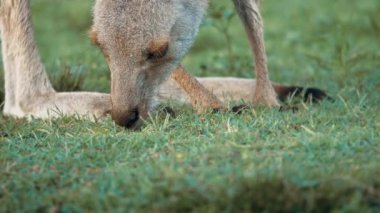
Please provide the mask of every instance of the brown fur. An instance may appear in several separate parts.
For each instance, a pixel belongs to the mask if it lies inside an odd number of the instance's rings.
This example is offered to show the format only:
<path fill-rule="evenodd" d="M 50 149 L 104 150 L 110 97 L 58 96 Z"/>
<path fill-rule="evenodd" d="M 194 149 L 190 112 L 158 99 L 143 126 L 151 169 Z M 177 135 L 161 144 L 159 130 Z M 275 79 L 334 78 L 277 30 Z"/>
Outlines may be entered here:
<path fill-rule="evenodd" d="M 112 113 L 115 118 L 123 118 L 134 117 L 137 110 L 142 118 L 148 115 L 154 104 L 152 100 L 157 93 L 157 89 L 179 65 L 182 59 L 192 45 L 204 14 L 207 8 L 208 0 L 173 0 L 169 1 L 135 0 L 126 1 L 122 0 L 97 0 L 94 9 L 94 21 L 93 28 L 97 35 L 97 40 L 106 55 L 111 74 L 111 97 L 113 108 Z M 259 9 L 259 0 L 233 0 L 237 10 L 245 27 L 255 60 L 257 82 L 255 92 L 252 96 L 253 103 L 257 105 L 280 106 L 269 78 L 263 32 L 263 24 Z M 212 93 L 206 94 L 203 88 L 194 83 L 195 79 L 191 78 L 192 89 L 186 88 L 190 96 L 195 98 L 200 93 L 205 94 L 205 97 L 212 97 Z M 183 86 L 185 79 L 189 80 L 189 75 L 182 75 L 183 79 L 177 77 L 176 79 Z M 125 123 L 118 119 L 117 124 Z M 201 105 L 204 108 L 214 106 Z M 208 103 L 202 100 L 197 103 Z"/>
<path fill-rule="evenodd" d="M 225 108 L 222 102 L 213 94 L 208 90 L 197 80 L 188 73 L 181 66 L 175 70 L 172 74 L 171 78 L 175 80 L 180 86 L 188 95 L 191 103 L 193 107 L 197 109 L 198 113 L 202 113 L 208 109 L 221 109 Z"/>
<path fill-rule="evenodd" d="M 97 45 L 98 47 L 99 43 L 98 38 L 96 31 L 91 28 L 91 29 L 88 33 L 90 40 L 93 45 Z"/>
<path fill-rule="evenodd" d="M 111 95 L 107 94 L 83 92 L 72 93 L 56 92 L 51 85 L 43 65 L 34 39 L 29 0 L 0 0 L 0 26 L 2 45 L 2 54 L 5 73 L 5 95 L 4 114 L 16 117 L 26 117 L 49 118 L 64 115 L 89 115 L 97 117 L 103 116 L 111 111 L 112 117 L 117 124 L 130 128 L 134 127 L 140 118 L 146 118 L 154 107 L 156 101 L 171 99 L 185 102 L 189 101 L 184 91 L 188 92 L 192 105 L 199 106 L 201 111 L 208 107 L 213 108 L 225 108 L 221 101 L 230 99 L 243 100 L 249 103 L 277 106 L 278 102 L 272 85 L 269 80 L 263 34 L 263 29 L 258 0 L 233 0 L 246 29 L 255 56 L 257 80 L 230 78 L 194 78 L 182 69 L 175 71 L 172 78 L 178 82 L 166 81 L 172 72 L 179 66 L 180 62 L 191 46 L 207 7 L 208 0 L 172 0 L 168 1 L 154 0 L 96 0 L 94 11 L 94 24 L 90 36 L 91 40 L 101 48 L 107 60 L 111 73 Z M 284 87 L 274 85 L 281 97 L 299 91 L 299 87 Z M 309 89 L 304 93 L 325 95 L 313 89 Z"/>
<path fill-rule="evenodd" d="M 165 56 L 167 53 L 169 49 L 169 38 L 165 37 L 164 37 L 151 41 L 145 53 L 147 58 L 150 59 L 159 59 Z"/>

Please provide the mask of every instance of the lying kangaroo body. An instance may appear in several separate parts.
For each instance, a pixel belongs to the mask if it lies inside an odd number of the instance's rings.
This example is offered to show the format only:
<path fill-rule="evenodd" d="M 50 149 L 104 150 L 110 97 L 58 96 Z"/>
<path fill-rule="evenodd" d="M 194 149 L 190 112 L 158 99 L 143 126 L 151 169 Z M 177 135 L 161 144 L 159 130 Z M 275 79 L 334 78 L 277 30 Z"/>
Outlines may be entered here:
<path fill-rule="evenodd" d="M 232 78 L 198 78 L 201 84 L 179 67 L 181 60 L 191 47 L 208 4 L 206 0 L 96 0 L 94 11 L 94 23 L 92 29 L 91 38 L 103 51 L 111 72 L 111 95 L 91 92 L 55 92 L 48 78 L 43 65 L 34 39 L 29 0 L 1 0 L 0 11 L 0 24 L 2 47 L 2 54 L 5 73 L 5 94 L 4 115 L 19 117 L 31 116 L 39 118 L 55 117 L 63 114 L 68 115 L 92 115 L 100 117 L 110 113 L 117 124 L 130 128 L 135 127 L 140 118 L 145 118 L 154 107 L 155 97 L 159 101 L 173 98 L 177 100 L 190 101 L 195 105 L 200 104 L 202 108 L 224 108 L 223 103 L 219 100 L 234 99 L 242 99 L 249 103 L 278 106 L 277 95 L 284 96 L 294 91 L 293 87 L 275 85 L 276 93 L 269 81 L 263 35 L 263 29 L 258 0 L 233 0 L 246 29 L 256 61 L 256 72 L 257 80 L 251 80 Z M 166 81 L 171 74 L 173 79 Z"/>

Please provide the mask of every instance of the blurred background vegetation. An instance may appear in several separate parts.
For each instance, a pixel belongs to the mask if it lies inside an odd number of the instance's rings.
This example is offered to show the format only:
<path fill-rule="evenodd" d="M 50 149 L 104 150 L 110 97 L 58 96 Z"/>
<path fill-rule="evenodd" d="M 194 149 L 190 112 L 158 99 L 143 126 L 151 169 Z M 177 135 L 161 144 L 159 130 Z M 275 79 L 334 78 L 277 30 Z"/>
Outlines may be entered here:
<path fill-rule="evenodd" d="M 28 122 L 4 117 L 0 114 L 0 212 L 48 211 L 57 212 L 87 211 L 109 212 L 133 209 L 138 212 L 181 212 L 195 210 L 217 212 L 223 211 L 240 212 L 258 211 L 271 212 L 380 212 L 380 181 L 379 177 L 380 147 L 380 116 L 380 0 L 351 1 L 347 0 L 285 0 L 262 0 L 262 11 L 265 22 L 265 34 L 272 80 L 283 83 L 321 87 L 335 98 L 335 102 L 324 102 L 318 105 L 302 104 L 298 113 L 281 113 L 276 109 L 252 109 L 238 116 L 228 113 L 196 115 L 190 108 L 178 107 L 179 117 L 170 120 L 152 117 L 141 132 L 130 132 L 115 126 L 110 118 L 95 122 L 75 117 L 67 117 L 45 121 L 34 119 Z M 91 6 L 94 0 L 31 0 L 37 41 L 45 64 L 56 90 L 87 90 L 109 92 L 109 75 L 107 66 L 100 51 L 90 44 L 87 33 L 91 25 Z M 229 0 L 213 0 L 210 9 L 191 52 L 184 59 L 185 66 L 196 76 L 234 76 L 252 78 L 254 65 L 245 34 Z M 0 71 L 0 104 L 3 97 L 2 65 Z"/>
<path fill-rule="evenodd" d="M 271 77 L 275 81 L 285 83 L 316 86 L 336 92 L 347 85 L 356 86 L 366 83 L 375 83 L 373 79 L 378 79 L 380 74 L 379 66 L 380 10 L 379 1 L 373 0 L 347 3 L 347 0 L 327 1 L 329 0 L 312 1 L 294 0 L 290 2 L 286 1 L 267 0 L 262 2 L 262 11 L 265 22 L 265 31 Z M 32 4 L 34 21 L 38 44 L 44 61 L 54 84 L 58 90 L 87 90 L 109 92 L 109 75 L 107 66 L 100 51 L 90 43 L 87 33 L 91 25 L 91 15 L 92 0 L 67 0 L 63 1 L 53 0 L 33 0 Z M 198 76 L 223 76 L 254 77 L 252 57 L 244 31 L 232 6 L 231 1 L 225 0 L 212 1 L 209 14 L 205 20 L 193 48 L 184 60 L 185 65 L 189 71 Z"/>

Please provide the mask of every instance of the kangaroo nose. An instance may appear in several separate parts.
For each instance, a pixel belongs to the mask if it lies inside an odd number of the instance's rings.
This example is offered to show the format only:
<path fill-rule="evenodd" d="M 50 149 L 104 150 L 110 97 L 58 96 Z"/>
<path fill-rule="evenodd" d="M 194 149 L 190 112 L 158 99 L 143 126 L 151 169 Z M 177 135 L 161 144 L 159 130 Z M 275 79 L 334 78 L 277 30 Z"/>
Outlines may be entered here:
<path fill-rule="evenodd" d="M 139 113 L 137 108 L 133 110 L 126 113 L 114 112 L 112 112 L 112 118 L 115 122 L 118 125 L 129 129 L 133 128 L 138 121 L 139 119 Z"/>

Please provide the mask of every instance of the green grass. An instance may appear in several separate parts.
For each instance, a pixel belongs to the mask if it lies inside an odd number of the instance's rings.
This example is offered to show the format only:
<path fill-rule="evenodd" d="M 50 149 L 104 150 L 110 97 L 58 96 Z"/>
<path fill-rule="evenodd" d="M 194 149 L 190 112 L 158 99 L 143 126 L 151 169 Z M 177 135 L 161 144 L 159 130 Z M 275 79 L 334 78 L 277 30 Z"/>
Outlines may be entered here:
<path fill-rule="evenodd" d="M 335 102 L 323 102 L 317 105 L 301 104 L 298 113 L 281 113 L 274 109 L 252 109 L 238 116 L 231 113 L 197 115 L 188 107 L 169 102 L 179 116 L 173 120 L 155 116 L 148 120 L 145 128 L 138 132 L 127 131 L 114 125 L 110 118 L 93 122 L 81 118 L 67 117 L 49 121 L 33 120 L 17 120 L 0 116 L 0 212 L 33 211 L 126 211 L 183 211 L 218 212 L 222 211 L 311 212 L 380 212 L 380 70 L 380 6 L 377 0 L 349 2 L 342 0 L 331 1 L 327 0 L 313 1 L 293 0 L 283 1 L 269 0 L 263 2 L 263 14 L 266 25 L 266 40 L 272 79 L 278 82 L 324 88 L 335 98 Z M 109 75 L 101 53 L 88 42 L 87 33 L 91 23 L 91 1 L 60 1 L 32 0 L 38 42 L 44 62 L 57 88 L 68 88 L 80 85 L 80 89 L 105 92 L 109 91 Z M 253 65 L 245 36 L 236 15 L 228 25 L 228 35 L 212 27 L 228 22 L 217 13 L 230 14 L 228 9 L 218 8 L 222 5 L 231 5 L 229 1 L 224 1 L 219 5 L 213 2 L 212 17 L 207 19 L 191 52 L 184 61 L 186 67 L 196 75 L 226 75 L 253 77 Z M 62 76 L 71 76 L 68 71 L 73 71 L 75 77 L 68 83 L 62 80 Z M 226 44 L 226 35 L 232 38 L 230 53 Z"/>

